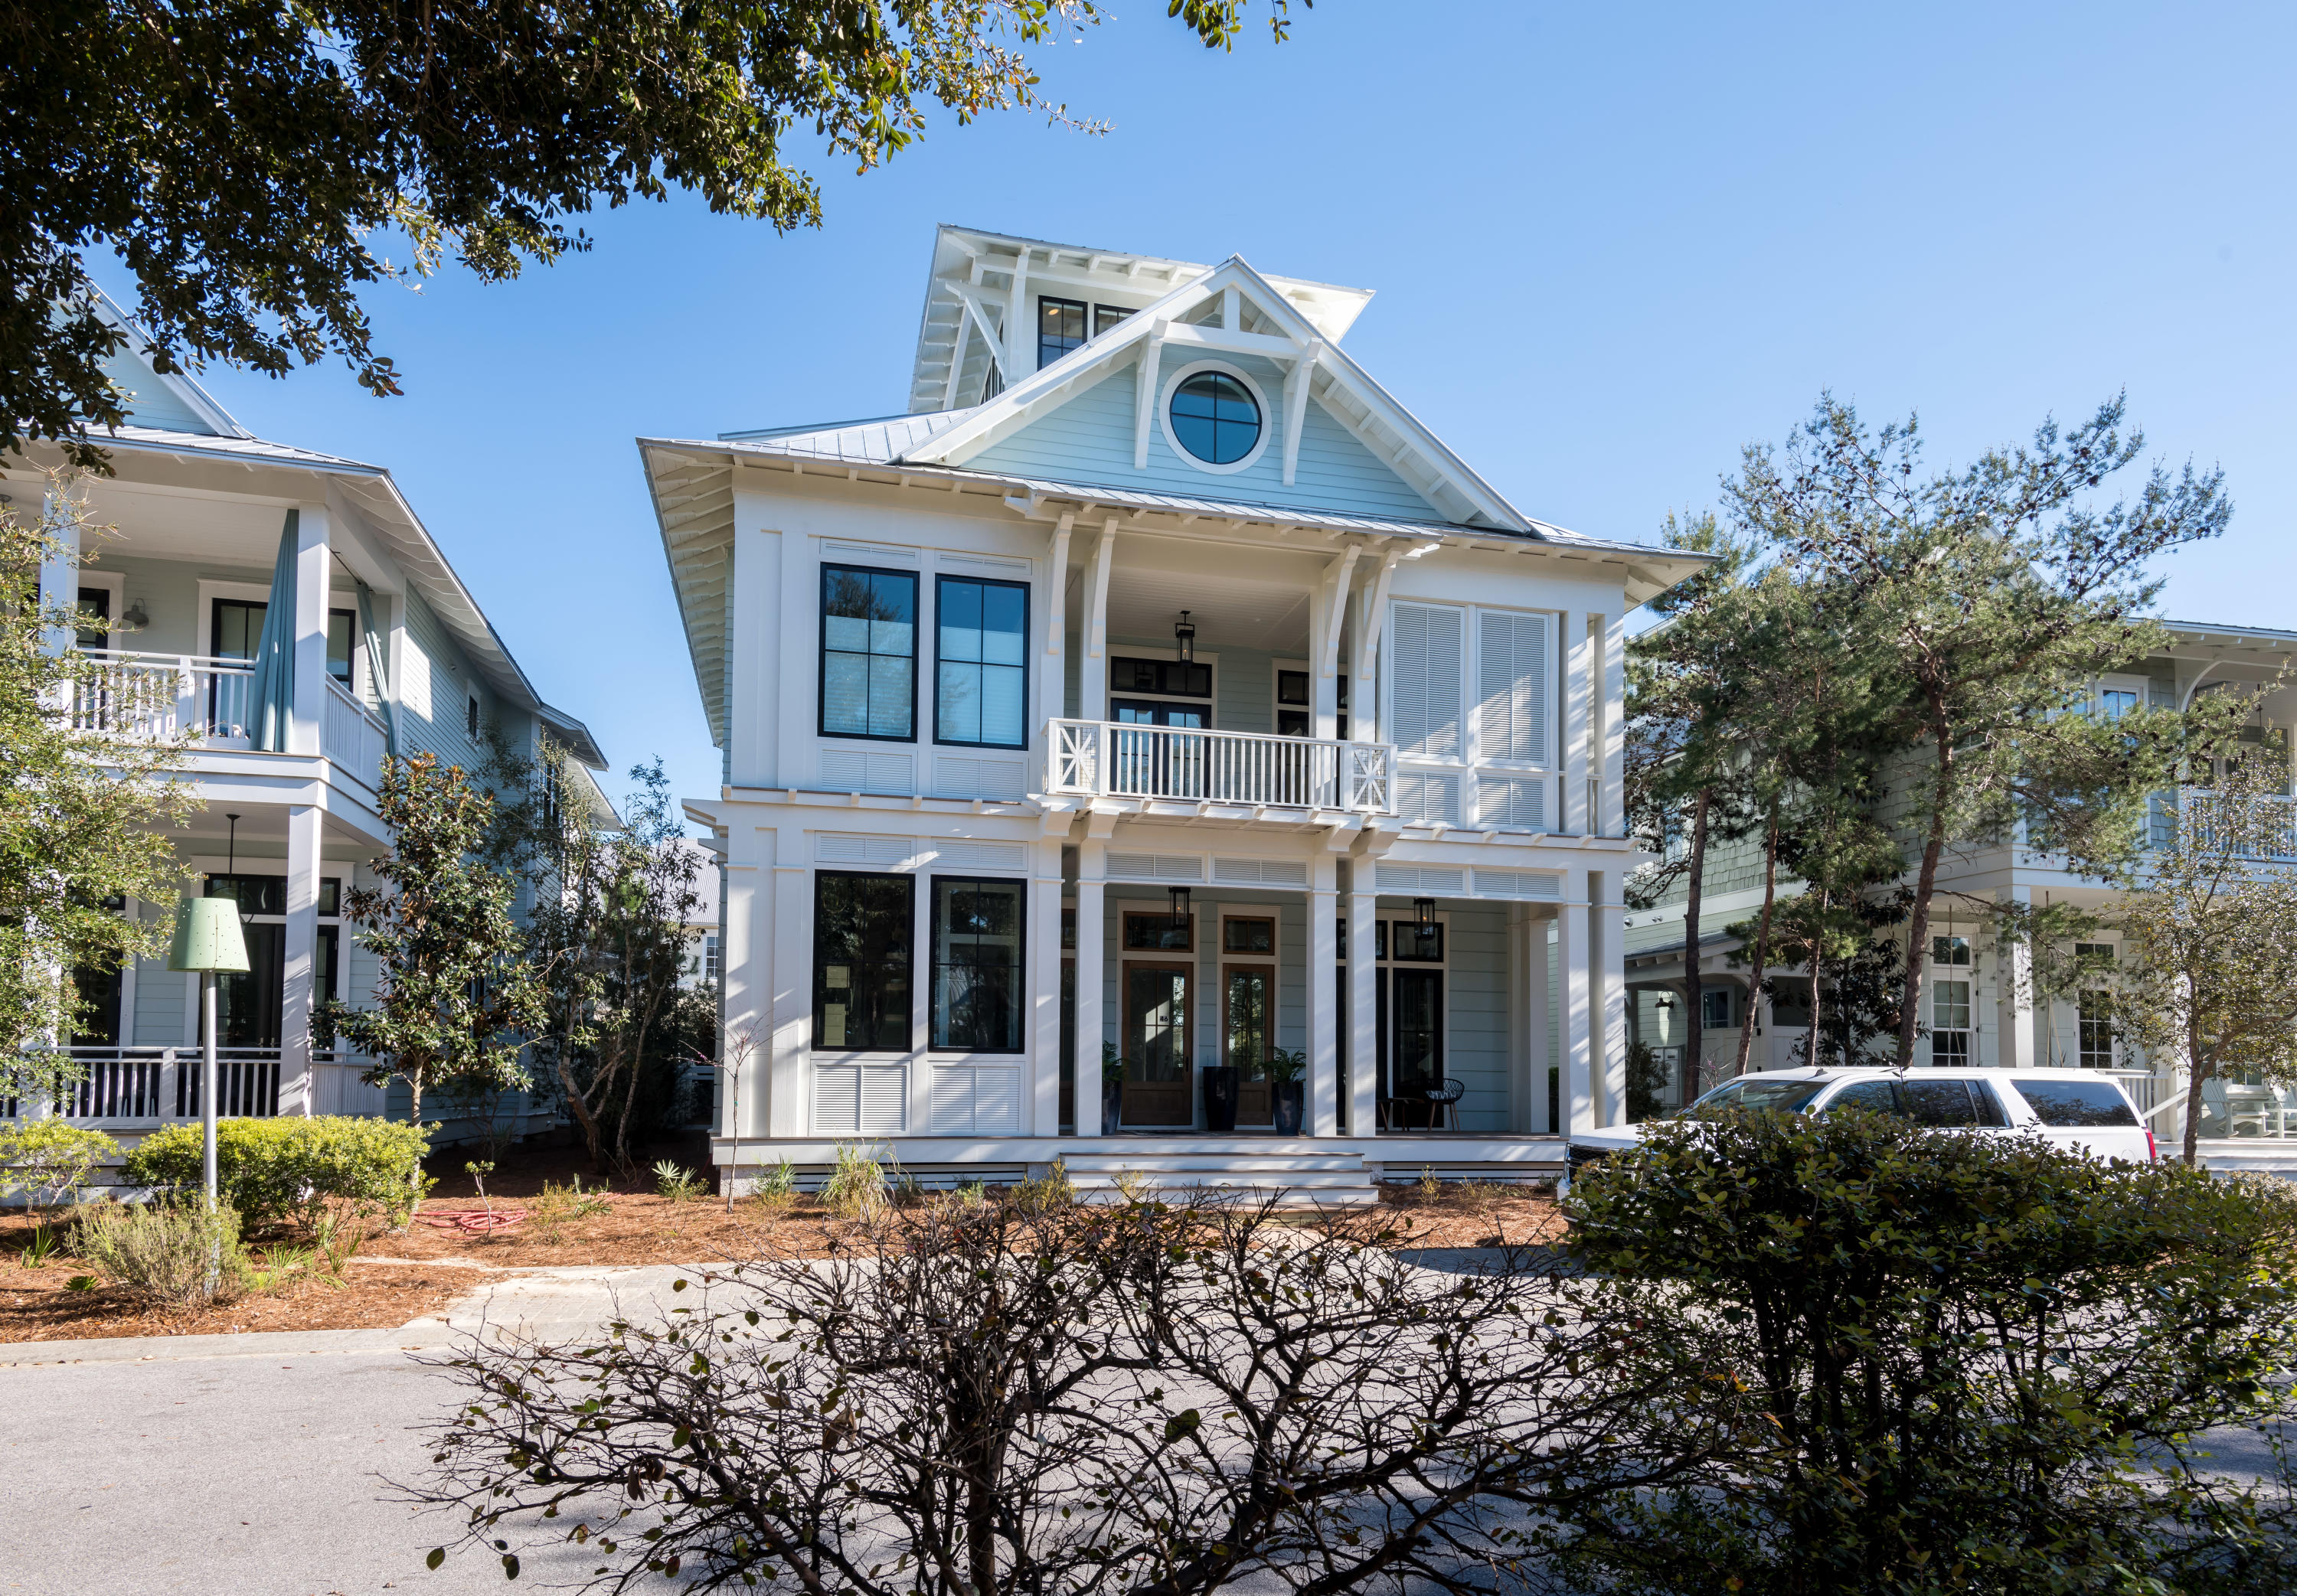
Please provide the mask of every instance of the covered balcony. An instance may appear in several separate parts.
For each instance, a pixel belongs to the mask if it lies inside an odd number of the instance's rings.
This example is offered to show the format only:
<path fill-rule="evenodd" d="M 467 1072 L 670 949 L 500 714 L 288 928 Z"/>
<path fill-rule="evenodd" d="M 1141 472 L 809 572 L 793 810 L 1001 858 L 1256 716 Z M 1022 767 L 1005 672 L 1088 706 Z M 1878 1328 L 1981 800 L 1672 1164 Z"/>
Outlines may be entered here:
<path fill-rule="evenodd" d="M 1391 745 L 1291 736 L 1066 719 L 1054 720 L 1049 730 L 1048 793 L 1247 810 L 1337 810 L 1366 815 L 1393 814 L 1395 751 Z"/>

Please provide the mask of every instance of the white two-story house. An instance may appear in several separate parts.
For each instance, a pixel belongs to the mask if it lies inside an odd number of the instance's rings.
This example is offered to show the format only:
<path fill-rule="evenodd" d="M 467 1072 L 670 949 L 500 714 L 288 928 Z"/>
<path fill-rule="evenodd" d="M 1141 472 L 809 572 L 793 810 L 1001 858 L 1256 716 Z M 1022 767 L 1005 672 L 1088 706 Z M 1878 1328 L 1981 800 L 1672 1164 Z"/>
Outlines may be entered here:
<path fill-rule="evenodd" d="M 1641 860 L 1622 822 L 1622 650 L 1626 611 L 1694 569 L 1685 555 L 1562 531 L 1518 510 L 1344 350 L 1369 292 L 1263 274 L 1236 257 L 1213 267 L 943 226 L 935 236 L 906 415 L 639 443 L 724 783 L 687 811 L 712 834 L 723 864 L 720 964 L 728 1035 L 714 1156 L 742 1181 L 778 1159 L 819 1167 L 838 1142 L 870 1141 L 922 1181 L 1009 1180 L 1062 1158 L 1081 1188 L 1127 1171 L 1365 1195 L 1386 1170 L 1545 1174 L 1560 1166 L 1557 1125 L 1616 1119 L 1626 1039 L 1622 879 Z"/>
<path fill-rule="evenodd" d="M 49 595 L 75 602 L 89 621 L 76 643 L 103 667 L 70 708 L 82 728 L 179 744 L 169 774 L 193 781 L 206 805 L 176 843 L 193 890 L 238 901 L 252 969 L 218 983 L 219 1108 L 229 1115 L 403 1112 L 407 1096 L 362 1083 L 369 1062 L 314 1048 L 312 1014 L 328 998 L 362 1007 L 371 1000 L 377 970 L 342 917 L 348 888 L 375 883 L 369 863 L 392 846 L 377 806 L 385 754 L 430 753 L 476 774 L 490 732 L 531 754 L 547 736 L 595 769 L 604 761 L 588 730 L 540 698 L 386 469 L 255 438 L 190 379 L 156 374 L 132 341 L 111 363 L 111 376 L 131 395 L 129 424 L 94 439 L 110 452 L 114 475 L 79 478 L 92 526 L 109 530 L 43 573 Z M 71 1043 L 85 1076 L 69 1102 L 0 1105 L 0 1112 L 62 1113 L 126 1135 L 198 1113 L 198 980 L 143 958 L 115 970 L 75 972 L 90 1008 Z M 39 500 L 58 451 L 39 444 L 6 468 L 0 491 Z M 506 1112 L 524 1126 L 548 1122 L 543 1099 L 457 1107 L 450 1096 L 425 1106 L 451 1122 Z M 268 637 L 280 641 L 283 670 L 259 680 Z M 173 903 L 126 903 L 121 913 L 169 918 Z"/>

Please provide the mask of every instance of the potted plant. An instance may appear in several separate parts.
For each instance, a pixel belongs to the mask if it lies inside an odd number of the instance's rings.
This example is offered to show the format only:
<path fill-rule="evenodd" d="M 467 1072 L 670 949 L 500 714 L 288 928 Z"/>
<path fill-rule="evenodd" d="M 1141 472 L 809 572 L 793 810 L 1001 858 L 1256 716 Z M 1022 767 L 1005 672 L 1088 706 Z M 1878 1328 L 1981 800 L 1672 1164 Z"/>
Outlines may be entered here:
<path fill-rule="evenodd" d="M 1202 1097 L 1207 1131 L 1222 1133 L 1231 1132 L 1236 1129 L 1240 1070 L 1232 1064 L 1206 1066 L 1202 1072 Z"/>
<path fill-rule="evenodd" d="M 1272 1049 L 1264 1067 L 1271 1086 L 1273 1132 L 1280 1136 L 1299 1136 L 1304 1121 L 1305 1052 L 1299 1049 Z"/>
<path fill-rule="evenodd" d="M 1123 1085 L 1129 1062 L 1120 1057 L 1116 1046 L 1105 1041 L 1103 1044 L 1103 1068 L 1101 1102 L 1101 1125 L 1104 1135 L 1116 1133 L 1120 1129 Z"/>

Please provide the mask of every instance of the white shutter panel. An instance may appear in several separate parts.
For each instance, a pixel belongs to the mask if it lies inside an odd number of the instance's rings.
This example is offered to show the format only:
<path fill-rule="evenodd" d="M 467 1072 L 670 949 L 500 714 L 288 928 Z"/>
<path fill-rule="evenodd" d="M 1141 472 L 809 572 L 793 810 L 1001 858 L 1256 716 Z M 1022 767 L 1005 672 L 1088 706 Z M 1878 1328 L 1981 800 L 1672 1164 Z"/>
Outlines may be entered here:
<path fill-rule="evenodd" d="M 1535 765 L 1546 764 L 1549 635 L 1546 616 L 1484 612 L 1478 624 L 1478 725 L 1481 762 Z"/>
<path fill-rule="evenodd" d="M 1395 651 L 1392 672 L 1395 701 L 1392 732 L 1400 753 L 1407 756 L 1447 761 L 1461 760 L 1463 658 L 1463 614 L 1458 609 L 1397 602 L 1393 605 L 1390 636 Z"/>

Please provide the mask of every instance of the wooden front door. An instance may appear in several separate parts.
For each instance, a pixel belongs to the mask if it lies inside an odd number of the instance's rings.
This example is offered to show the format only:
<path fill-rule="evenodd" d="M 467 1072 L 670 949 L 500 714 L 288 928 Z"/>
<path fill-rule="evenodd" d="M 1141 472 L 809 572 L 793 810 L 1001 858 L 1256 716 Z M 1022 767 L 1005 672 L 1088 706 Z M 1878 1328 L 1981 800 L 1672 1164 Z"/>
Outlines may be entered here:
<path fill-rule="evenodd" d="M 1123 967 L 1123 1055 L 1126 1062 L 1120 1123 L 1125 1127 L 1189 1128 L 1193 1123 L 1190 1049 L 1192 967 L 1184 962 L 1127 960 Z"/>

